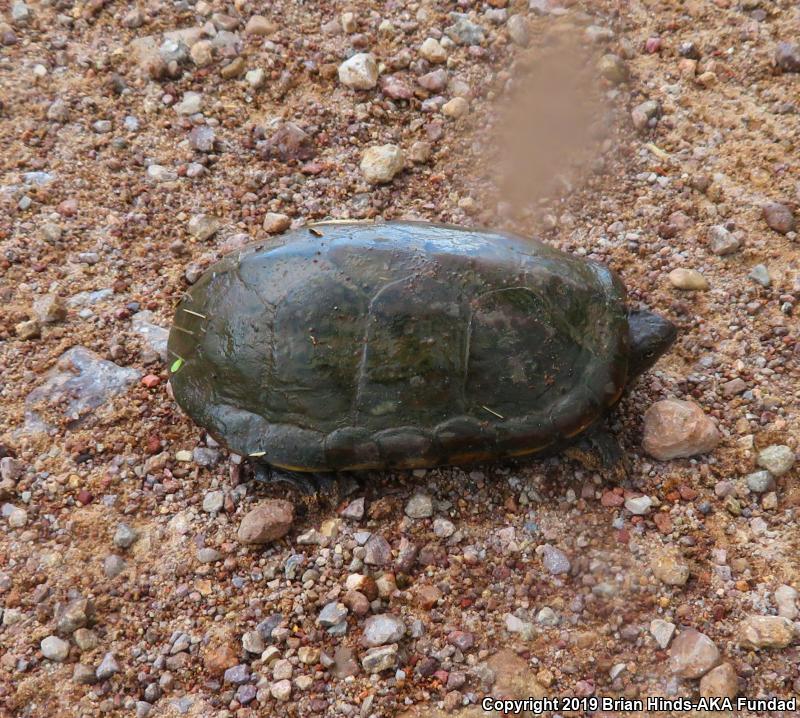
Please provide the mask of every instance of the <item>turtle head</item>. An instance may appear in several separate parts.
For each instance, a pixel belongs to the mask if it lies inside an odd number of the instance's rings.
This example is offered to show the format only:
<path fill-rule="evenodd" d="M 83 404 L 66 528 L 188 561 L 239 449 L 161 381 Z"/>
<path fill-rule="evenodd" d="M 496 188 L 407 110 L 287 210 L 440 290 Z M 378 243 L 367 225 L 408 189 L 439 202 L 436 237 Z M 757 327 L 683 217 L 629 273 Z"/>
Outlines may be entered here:
<path fill-rule="evenodd" d="M 628 315 L 629 335 L 629 380 L 633 379 L 640 375 L 653 366 L 660 356 L 665 353 L 675 340 L 677 335 L 677 329 L 673 323 L 657 314 L 646 310 L 631 310 Z"/>

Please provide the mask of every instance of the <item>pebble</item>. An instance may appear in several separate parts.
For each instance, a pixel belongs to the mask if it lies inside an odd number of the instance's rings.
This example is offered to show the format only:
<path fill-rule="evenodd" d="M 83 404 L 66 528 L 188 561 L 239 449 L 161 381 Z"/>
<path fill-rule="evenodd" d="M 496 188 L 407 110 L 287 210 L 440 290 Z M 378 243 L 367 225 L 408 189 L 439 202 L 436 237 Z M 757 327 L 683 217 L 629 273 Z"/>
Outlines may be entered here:
<path fill-rule="evenodd" d="M 363 635 L 363 641 L 365 646 L 370 647 L 375 647 L 398 642 L 402 639 L 406 632 L 406 627 L 402 620 L 398 617 L 388 614 L 372 615 L 365 621 Z"/>
<path fill-rule="evenodd" d="M 272 697 L 279 701 L 284 702 L 288 701 L 290 699 L 292 691 L 292 686 L 291 681 L 285 679 L 272 683 L 270 686 L 270 693 Z"/>
<path fill-rule="evenodd" d="M 631 497 L 625 501 L 625 508 L 633 514 L 636 515 L 644 515 L 648 513 L 652 505 L 652 499 L 648 496 Z"/>
<path fill-rule="evenodd" d="M 96 683 L 97 679 L 94 668 L 88 665 L 81 663 L 77 663 L 74 668 L 72 679 L 74 683 L 81 685 L 91 685 Z"/>
<path fill-rule="evenodd" d="M 114 554 L 111 554 L 104 559 L 103 570 L 107 578 L 114 578 L 122 573 L 126 567 L 126 563 L 123 558 Z"/>
<path fill-rule="evenodd" d="M 446 116 L 455 119 L 465 116 L 469 111 L 469 102 L 462 97 L 455 97 L 441 106 L 441 112 Z"/>
<path fill-rule="evenodd" d="M 93 650 L 99 645 L 99 640 L 95 632 L 86 628 L 78 628 L 73 635 L 75 642 L 79 649 L 83 652 L 88 652 Z"/>
<path fill-rule="evenodd" d="M 551 575 L 568 574 L 571 568 L 571 564 L 568 558 L 564 552 L 550 544 L 545 544 L 542 549 L 542 560 L 545 568 Z"/>
<path fill-rule="evenodd" d="M 723 663 L 712 669 L 705 675 L 701 679 L 699 688 L 701 697 L 717 697 L 734 699 L 739 693 L 738 677 L 735 668 L 729 663 Z"/>
<path fill-rule="evenodd" d="M 365 497 L 360 497 L 351 502 L 340 512 L 340 516 L 343 518 L 354 521 L 359 521 L 364 518 L 365 510 Z"/>
<path fill-rule="evenodd" d="M 25 321 L 15 324 L 15 332 L 17 337 L 23 340 L 30 340 L 38 338 L 41 336 L 41 326 L 37 318 Z"/>
<path fill-rule="evenodd" d="M 417 79 L 418 84 L 425 89 L 434 92 L 440 92 L 446 88 L 448 83 L 448 75 L 445 69 L 439 68 L 439 69 L 432 71 L 421 76 Z"/>
<path fill-rule="evenodd" d="M 47 325 L 50 324 L 55 324 L 64 320 L 67 315 L 67 309 L 63 299 L 58 295 L 54 293 L 50 293 L 33 301 L 33 311 L 39 323 Z"/>
<path fill-rule="evenodd" d="M 107 652 L 98 666 L 96 670 L 96 675 L 99 680 L 104 680 L 118 673 L 120 669 L 119 665 L 113 653 Z"/>
<path fill-rule="evenodd" d="M 263 653 L 266 647 L 264 639 L 258 630 L 244 632 L 242 639 L 242 646 L 247 652 L 259 655 Z"/>
<path fill-rule="evenodd" d="M 433 527 L 434 535 L 440 538 L 449 538 L 455 533 L 456 529 L 455 525 L 450 520 L 442 518 L 436 518 L 433 522 Z"/>
<path fill-rule="evenodd" d="M 271 234 L 278 234 L 283 232 L 291 226 L 291 220 L 286 214 L 270 212 L 265 214 L 262 225 L 264 230 Z"/>
<path fill-rule="evenodd" d="M 784 72 L 789 73 L 800 73 L 800 44 L 789 42 L 779 42 L 776 47 L 775 56 L 775 63 L 778 68 Z"/>
<path fill-rule="evenodd" d="M 149 178 L 157 182 L 169 182 L 177 180 L 178 176 L 177 172 L 161 165 L 155 164 L 150 164 L 147 169 L 147 174 Z"/>
<path fill-rule="evenodd" d="M 655 403 L 645 413 L 643 447 L 648 454 L 659 460 L 664 461 L 676 458 L 688 457 L 710 452 L 717 446 L 721 439 L 720 433 L 713 421 L 707 417 L 700 406 L 693 402 L 674 399 L 667 399 Z"/>
<path fill-rule="evenodd" d="M 291 527 L 294 520 L 294 505 L 288 501 L 279 499 L 266 501 L 248 512 L 243 518 L 239 526 L 237 537 L 241 543 L 250 544 L 265 544 L 278 540 L 287 534 Z"/>
<path fill-rule="evenodd" d="M 254 89 L 260 89 L 266 84 L 266 74 L 264 70 L 260 68 L 257 68 L 252 70 L 247 71 L 245 75 L 245 81 Z"/>
<path fill-rule="evenodd" d="M 529 25 L 526 18 L 522 15 L 518 14 L 514 14 L 507 20 L 507 30 L 512 41 L 517 45 L 521 47 L 527 47 L 530 42 L 530 32 Z"/>
<path fill-rule="evenodd" d="M 684 586 L 688 581 L 690 574 L 690 570 L 679 549 L 675 547 L 666 547 L 656 551 L 650 562 L 650 566 L 654 574 L 662 583 L 672 586 Z"/>
<path fill-rule="evenodd" d="M 521 619 L 513 614 L 507 614 L 505 617 L 505 624 L 507 632 L 519 634 L 525 641 L 532 640 L 536 635 L 536 631 L 535 627 L 532 623 Z"/>
<path fill-rule="evenodd" d="M 783 204 L 775 202 L 768 202 L 762 206 L 762 210 L 763 216 L 768 226 L 776 232 L 783 234 L 796 230 L 796 224 L 794 216 L 790 208 Z"/>
<path fill-rule="evenodd" d="M 444 63 L 447 59 L 447 53 L 438 40 L 434 38 L 428 37 L 421 45 L 419 49 L 419 54 L 430 63 L 437 64 Z"/>
<path fill-rule="evenodd" d="M 395 667 L 397 663 L 398 646 L 395 644 L 386 646 L 378 647 L 368 649 L 362 658 L 361 663 L 364 670 L 369 674 L 378 673 Z"/>
<path fill-rule="evenodd" d="M 198 113 L 201 111 L 203 100 L 203 96 L 199 93 L 191 91 L 188 91 L 183 94 L 182 100 L 174 105 L 174 109 L 177 114 L 187 116 L 193 115 Z"/>
<path fill-rule="evenodd" d="M 222 510 L 222 507 L 225 502 L 225 494 L 221 491 L 209 491 L 203 498 L 203 511 L 209 514 L 214 514 Z"/>
<path fill-rule="evenodd" d="M 433 514 L 433 501 L 430 495 L 422 493 L 415 493 L 406 504 L 405 511 L 406 516 L 413 519 L 422 519 L 431 517 Z"/>
<path fill-rule="evenodd" d="M 338 69 L 338 76 L 341 83 L 350 88 L 360 90 L 367 90 L 376 87 L 378 80 L 378 67 L 374 56 L 370 53 L 358 53 L 341 64 Z"/>
<path fill-rule="evenodd" d="M 198 563 L 206 564 L 213 563 L 222 559 L 223 558 L 223 554 L 217 550 L 209 547 L 198 549 L 197 556 Z"/>
<path fill-rule="evenodd" d="M 614 54 L 608 53 L 603 55 L 598 63 L 598 70 L 601 76 L 602 76 L 614 85 L 618 85 L 626 82 L 629 76 L 629 72 L 626 63 L 622 58 Z"/>
<path fill-rule="evenodd" d="M 794 464 L 795 460 L 795 456 L 793 450 L 789 447 L 785 445 L 771 445 L 759 451 L 756 461 L 757 465 L 769 471 L 773 476 L 778 477 L 783 475 L 789 472 Z"/>
<path fill-rule="evenodd" d="M 387 564 L 391 559 L 391 548 L 387 540 L 378 534 L 372 534 L 364 546 L 365 549 L 364 562 L 369 565 L 380 566 Z"/>
<path fill-rule="evenodd" d="M 771 277 L 767 268 L 764 264 L 759 264 L 754 266 L 748 275 L 748 277 L 766 289 L 771 285 L 772 281 Z"/>
<path fill-rule="evenodd" d="M 273 34 L 278 28 L 278 26 L 267 18 L 261 15 L 254 15 L 249 18 L 245 27 L 245 33 L 248 35 L 252 35 L 262 37 Z"/>
<path fill-rule="evenodd" d="M 454 20 L 453 24 L 445 28 L 445 32 L 450 39 L 459 44 L 463 45 L 472 46 L 479 45 L 483 41 L 485 32 L 482 26 L 476 23 L 472 22 L 467 14 L 459 13 L 450 13 L 450 17 Z"/>
<path fill-rule="evenodd" d="M 536 619 L 539 624 L 551 627 L 558 625 L 559 621 L 559 617 L 553 609 L 549 607 L 543 607 L 537 614 Z"/>
<path fill-rule="evenodd" d="M 219 229 L 220 223 L 214 216 L 203 213 L 192 215 L 187 225 L 187 230 L 190 235 L 199 241 L 204 241 L 212 237 Z"/>
<path fill-rule="evenodd" d="M 225 683 L 230 683 L 234 685 L 241 685 L 248 682 L 250 680 L 251 674 L 250 667 L 246 664 L 236 664 L 224 670 L 223 679 Z"/>
<path fill-rule="evenodd" d="M 687 291 L 704 291 L 709 288 L 709 284 L 703 275 L 699 272 L 695 270 L 686 268 L 676 268 L 667 275 L 670 282 L 675 288 Z"/>
<path fill-rule="evenodd" d="M 649 629 L 651 634 L 658 645 L 662 650 L 666 649 L 670 644 L 675 633 L 676 629 L 676 625 L 662 619 L 653 619 L 650 624 Z"/>
<path fill-rule="evenodd" d="M 748 487 L 752 492 L 760 494 L 775 490 L 776 484 L 772 474 L 769 471 L 763 470 L 751 473 L 745 477 L 746 483 Z"/>
<path fill-rule="evenodd" d="M 798 609 L 796 604 L 798 593 L 796 589 L 788 585 L 781 585 L 776 590 L 774 594 L 774 599 L 778 609 L 778 615 L 787 619 L 793 621 L 798 617 Z"/>
<path fill-rule="evenodd" d="M 93 605 L 88 599 L 80 597 L 72 600 L 65 604 L 57 604 L 55 612 L 54 619 L 57 632 L 63 635 L 71 635 L 79 628 L 86 626 L 93 611 Z"/>
<path fill-rule="evenodd" d="M 695 679 L 700 678 L 707 673 L 719 663 L 720 655 L 718 648 L 708 636 L 693 629 L 685 629 L 674 639 L 670 648 L 670 671 L 685 679 Z"/>
<path fill-rule="evenodd" d="M 112 540 L 115 546 L 123 549 L 128 548 L 137 540 L 137 534 L 135 530 L 126 524 L 120 522 L 116 529 Z"/>
<path fill-rule="evenodd" d="M 43 639 L 40 644 L 40 648 L 43 654 L 46 658 L 55 662 L 64 662 L 68 656 L 70 647 L 68 642 L 56 636 L 52 635 Z"/>
<path fill-rule="evenodd" d="M 787 648 L 795 638 L 794 625 L 791 620 L 782 616 L 773 616 L 751 615 L 742 621 L 738 628 L 738 641 L 740 646 L 757 650 L 764 648 Z"/>
<path fill-rule="evenodd" d="M 635 106 L 631 112 L 631 117 L 634 127 L 638 130 L 642 130 L 646 128 L 651 128 L 655 126 L 661 113 L 661 106 L 659 102 L 655 100 L 647 100 Z"/>
<path fill-rule="evenodd" d="M 28 517 L 27 513 L 24 509 L 8 504 L 4 504 L 2 508 L 2 514 L 6 519 L 10 528 L 22 528 L 27 525 Z"/>
<path fill-rule="evenodd" d="M 403 170 L 405 162 L 404 153 L 399 147 L 393 144 L 385 144 L 368 148 L 363 154 L 360 165 L 360 169 L 366 180 L 372 184 L 384 184 L 392 181 L 395 176 Z"/>
<path fill-rule="evenodd" d="M 7 456 L 0 459 L 0 480 L 11 482 L 15 482 L 22 476 L 23 470 L 23 463 L 10 456 Z"/>
<path fill-rule="evenodd" d="M 193 128 L 189 135 L 189 142 L 193 149 L 202 152 L 213 152 L 215 143 L 215 133 L 212 127 L 205 125 L 201 125 Z"/>
<path fill-rule="evenodd" d="M 709 229 L 708 236 L 709 247 L 712 253 L 718 256 L 726 256 L 734 253 L 739 250 L 741 245 L 739 240 L 725 227 L 721 225 L 714 225 Z"/>
<path fill-rule="evenodd" d="M 317 623 L 325 628 L 335 627 L 342 623 L 346 620 L 348 613 L 347 607 L 341 602 L 334 601 L 325 605 L 320 612 L 317 619 Z"/>

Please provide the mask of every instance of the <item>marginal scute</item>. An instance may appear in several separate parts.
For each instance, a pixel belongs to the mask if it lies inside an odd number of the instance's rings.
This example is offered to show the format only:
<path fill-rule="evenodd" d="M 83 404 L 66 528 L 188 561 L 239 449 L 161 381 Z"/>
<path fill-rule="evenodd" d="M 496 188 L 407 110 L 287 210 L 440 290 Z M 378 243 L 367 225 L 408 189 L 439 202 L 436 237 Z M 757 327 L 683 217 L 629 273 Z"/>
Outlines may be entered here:
<path fill-rule="evenodd" d="M 327 435 L 324 446 L 326 461 L 330 468 L 354 470 L 360 468 L 370 468 L 380 464 L 380 452 L 377 444 L 373 439 L 373 432 L 364 428 L 348 426 L 336 430 Z"/>

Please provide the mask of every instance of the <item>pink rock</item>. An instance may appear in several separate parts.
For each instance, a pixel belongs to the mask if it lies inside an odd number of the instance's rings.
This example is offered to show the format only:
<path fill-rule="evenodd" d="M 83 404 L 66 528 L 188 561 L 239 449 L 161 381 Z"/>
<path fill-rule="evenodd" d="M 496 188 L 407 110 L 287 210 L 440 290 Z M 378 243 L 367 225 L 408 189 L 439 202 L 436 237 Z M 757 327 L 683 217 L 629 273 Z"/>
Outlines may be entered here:
<path fill-rule="evenodd" d="M 253 509 L 244 516 L 238 530 L 238 538 L 241 543 L 252 544 L 265 544 L 276 540 L 282 537 L 290 530 L 294 517 L 294 506 L 289 501 L 277 499 L 267 501 Z"/>
<path fill-rule="evenodd" d="M 413 92 L 409 86 L 400 78 L 394 75 L 390 75 L 381 78 L 381 90 L 386 96 L 392 99 L 402 99 L 407 100 L 413 98 Z"/>
<path fill-rule="evenodd" d="M 670 648 L 670 667 L 673 673 L 687 679 L 696 679 L 702 677 L 718 664 L 720 660 L 720 653 L 713 641 L 707 636 L 693 629 L 689 629 L 682 632 L 673 642 Z"/>
<path fill-rule="evenodd" d="M 647 39 L 645 45 L 645 49 L 646 53 L 651 54 L 657 53 L 661 49 L 662 43 L 661 38 L 653 36 Z"/>
<path fill-rule="evenodd" d="M 682 457 L 687 457 L 709 452 L 717 446 L 721 438 L 719 431 L 713 421 L 705 415 L 701 407 L 693 402 L 671 399 L 657 402 L 648 409 L 644 417 L 644 429 L 643 448 L 651 456 L 661 461 Z"/>

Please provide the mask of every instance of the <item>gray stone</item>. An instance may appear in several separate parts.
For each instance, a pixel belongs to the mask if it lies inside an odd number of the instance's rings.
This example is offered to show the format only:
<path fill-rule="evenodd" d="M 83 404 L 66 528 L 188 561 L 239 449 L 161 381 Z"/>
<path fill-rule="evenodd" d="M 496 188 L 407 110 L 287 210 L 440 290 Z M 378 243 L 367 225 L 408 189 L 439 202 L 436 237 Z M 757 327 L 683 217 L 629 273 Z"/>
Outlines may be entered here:
<path fill-rule="evenodd" d="M 656 642 L 662 650 L 668 647 L 676 631 L 676 627 L 673 623 L 660 619 L 653 619 L 650 624 L 649 630 Z"/>
<path fill-rule="evenodd" d="M 769 287 L 771 285 L 772 281 L 771 277 L 767 268 L 764 264 L 759 264 L 754 266 L 748 275 L 749 278 L 765 288 Z"/>
<path fill-rule="evenodd" d="M 450 18 L 454 20 L 453 24 L 445 28 L 445 33 L 455 42 L 462 45 L 480 45 L 484 38 L 485 32 L 483 27 L 471 21 L 468 15 L 454 12 L 450 14 Z"/>
<path fill-rule="evenodd" d="M 55 662 L 63 662 L 68 657 L 69 651 L 69 643 L 57 636 L 51 635 L 43 639 L 40 644 L 40 649 L 45 657 Z"/>
<path fill-rule="evenodd" d="M 405 513 L 409 518 L 416 519 L 421 519 L 431 517 L 433 513 L 433 504 L 432 499 L 429 495 L 421 493 L 415 493 L 409 500 L 405 508 Z"/>
<path fill-rule="evenodd" d="M 740 247 L 740 242 L 731 232 L 721 225 L 716 225 L 709 228 L 708 237 L 709 247 L 712 253 L 718 256 L 724 256 L 729 255 L 737 251 Z"/>
<path fill-rule="evenodd" d="M 391 643 L 396 643 L 402 639 L 406 632 L 406 628 L 404 622 L 398 617 L 387 614 L 381 614 L 368 617 L 364 625 L 363 641 L 366 646 L 371 647 L 376 647 Z"/>
<path fill-rule="evenodd" d="M 107 652 L 96 670 L 96 675 L 99 680 L 104 680 L 118 673 L 120 669 L 119 665 L 113 653 Z"/>
<path fill-rule="evenodd" d="M 380 534 L 372 534 L 367 541 L 365 545 L 365 551 L 364 562 L 369 565 L 382 566 L 389 562 L 391 558 L 391 548 L 388 542 Z"/>
<path fill-rule="evenodd" d="M 550 544 L 545 544 L 542 550 L 542 559 L 544 567 L 550 574 L 555 575 L 569 573 L 571 568 L 571 564 L 568 558 L 564 552 Z"/>
<path fill-rule="evenodd" d="M 140 373 L 133 369 L 122 367 L 101 358 L 86 348 L 78 346 L 70 349 L 60 356 L 57 364 L 46 373 L 42 382 L 29 393 L 25 401 L 25 414 L 26 430 L 33 433 L 42 433 L 54 428 L 45 421 L 39 409 L 41 405 L 62 416 L 71 429 L 89 423 L 96 415 L 96 410 L 100 409 L 115 396 L 124 392 L 139 379 Z"/>
<path fill-rule="evenodd" d="M 774 489 L 776 485 L 775 481 L 771 473 L 766 470 L 760 470 L 752 473 L 746 476 L 746 483 L 749 489 L 755 493 L 765 493 Z"/>
<path fill-rule="evenodd" d="M 318 615 L 317 623 L 325 628 L 336 626 L 345 621 L 348 614 L 348 610 L 344 604 L 336 601 L 334 601 L 325 605 Z"/>
<path fill-rule="evenodd" d="M 126 567 L 126 563 L 123 558 L 117 555 L 111 554 L 104 559 L 104 572 L 107 578 L 114 578 L 123 572 Z"/>
<path fill-rule="evenodd" d="M 393 668 L 397 665 L 398 646 L 395 644 L 386 646 L 373 648 L 369 649 L 363 657 L 361 663 L 364 670 L 368 673 L 376 673 Z"/>
<path fill-rule="evenodd" d="M 137 536 L 136 531 L 124 523 L 120 523 L 117 527 L 113 539 L 114 546 L 124 549 L 130 547 L 136 540 Z"/>
<path fill-rule="evenodd" d="M 793 466 L 795 459 L 794 453 L 792 449 L 785 445 L 771 445 L 760 451 L 757 457 L 757 464 L 763 468 L 768 470 L 773 476 L 781 476 L 789 471 Z"/>
<path fill-rule="evenodd" d="M 216 490 L 214 491 L 209 491 L 204 497 L 202 505 L 203 510 L 208 513 L 216 513 L 220 511 L 224 504 L 224 494 L 222 491 Z"/>
<path fill-rule="evenodd" d="M 700 678 L 718 664 L 720 659 L 720 653 L 713 641 L 707 636 L 693 629 L 686 629 L 672 643 L 670 650 L 670 667 L 672 672 L 685 679 L 695 679 Z"/>

